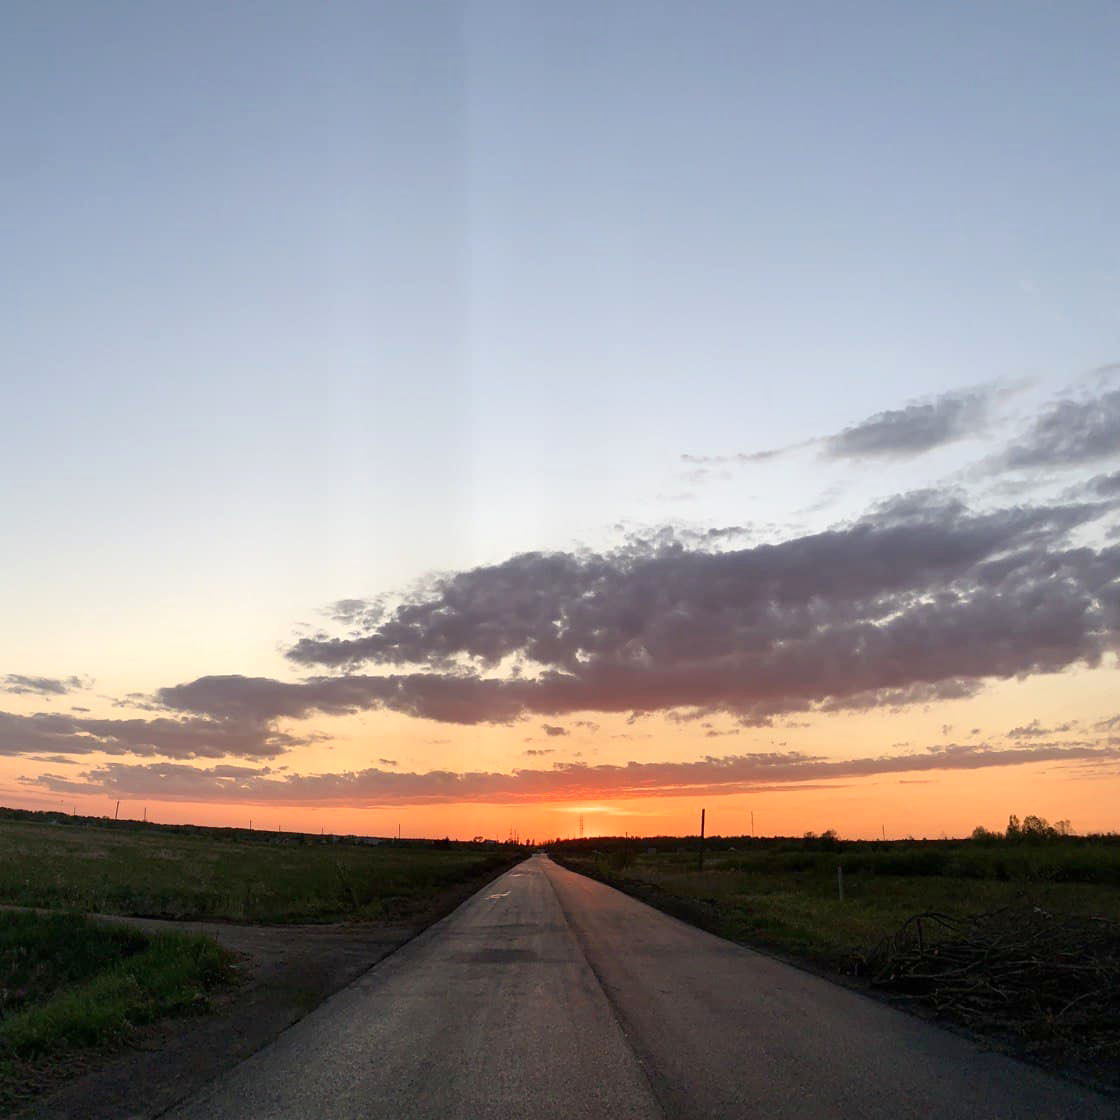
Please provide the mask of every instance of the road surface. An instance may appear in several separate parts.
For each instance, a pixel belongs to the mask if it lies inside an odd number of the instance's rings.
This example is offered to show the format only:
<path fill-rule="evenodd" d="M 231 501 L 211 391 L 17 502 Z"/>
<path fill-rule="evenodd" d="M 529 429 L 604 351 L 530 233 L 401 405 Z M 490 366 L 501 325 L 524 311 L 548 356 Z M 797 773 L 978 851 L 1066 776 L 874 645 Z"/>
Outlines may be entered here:
<path fill-rule="evenodd" d="M 275 1118 L 362 1120 L 754 1120 L 927 1120 L 1117 1120 L 1120 1103 L 1055 1078 L 853 992 L 685 925 L 617 891 L 535 856 L 509 872 L 172 1113 L 176 1120 L 271 1120 Z"/>

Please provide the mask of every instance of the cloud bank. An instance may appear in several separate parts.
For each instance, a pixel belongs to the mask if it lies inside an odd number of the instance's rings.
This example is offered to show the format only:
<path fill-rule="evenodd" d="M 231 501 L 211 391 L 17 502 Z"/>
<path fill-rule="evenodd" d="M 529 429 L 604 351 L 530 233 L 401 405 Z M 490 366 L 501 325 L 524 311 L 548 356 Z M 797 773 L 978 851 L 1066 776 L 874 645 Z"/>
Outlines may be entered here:
<path fill-rule="evenodd" d="M 562 762 L 547 770 L 521 769 L 511 773 L 430 771 L 426 773 L 399 773 L 374 768 L 341 774 L 277 775 L 267 767 L 220 766 L 204 769 L 179 763 L 122 764 L 109 762 L 73 779 L 53 774 L 24 779 L 25 783 L 61 794 L 96 794 L 124 798 L 153 797 L 163 800 L 319 806 L 341 805 L 366 807 L 481 802 L 504 804 L 727 794 L 805 788 L 841 779 L 1013 766 L 1043 762 L 1089 761 L 1114 765 L 1120 762 L 1120 746 L 1113 742 L 1099 746 L 1045 744 L 999 749 L 974 744 L 937 746 L 918 753 L 834 761 L 797 752 L 761 753 L 713 757 L 687 763 L 629 762 L 620 766 Z"/>
<path fill-rule="evenodd" d="M 160 691 L 158 701 L 172 709 L 212 718 L 271 719 L 381 707 L 451 723 L 510 722 L 529 715 L 555 717 L 577 712 L 726 712 L 746 724 L 763 724 L 779 713 L 901 706 L 971 696 L 987 681 L 1098 664 L 1120 636 L 1120 548 L 1073 545 L 1070 534 L 1114 513 L 1114 501 L 1078 502 L 975 513 L 941 492 L 896 499 L 849 526 L 770 545 L 715 552 L 660 540 L 607 554 L 533 553 L 446 577 L 347 635 L 301 638 L 288 653 L 293 663 L 347 672 L 291 684 L 265 678 L 207 677 Z"/>

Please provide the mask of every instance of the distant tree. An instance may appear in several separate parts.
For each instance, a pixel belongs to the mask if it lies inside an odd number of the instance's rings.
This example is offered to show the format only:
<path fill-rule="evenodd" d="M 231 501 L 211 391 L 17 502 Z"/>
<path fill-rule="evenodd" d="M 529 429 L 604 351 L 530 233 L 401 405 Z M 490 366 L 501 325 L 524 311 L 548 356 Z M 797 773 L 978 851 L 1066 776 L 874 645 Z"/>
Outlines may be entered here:
<path fill-rule="evenodd" d="M 1035 815 L 1028 815 L 1024 820 L 1022 826 L 1024 837 L 1033 840 L 1052 840 L 1058 838 L 1058 831 L 1052 827 L 1046 819 Z"/>
<path fill-rule="evenodd" d="M 1006 836 L 1009 841 L 1025 841 L 1029 842 L 1052 841 L 1069 834 L 1069 821 L 1061 821 L 1058 826 L 1053 826 L 1043 817 L 1029 813 L 1021 822 L 1017 816 L 1011 815 Z"/>
<path fill-rule="evenodd" d="M 971 838 L 975 843 L 991 844 L 1002 838 L 998 832 L 991 831 L 979 824 L 972 832 Z"/>

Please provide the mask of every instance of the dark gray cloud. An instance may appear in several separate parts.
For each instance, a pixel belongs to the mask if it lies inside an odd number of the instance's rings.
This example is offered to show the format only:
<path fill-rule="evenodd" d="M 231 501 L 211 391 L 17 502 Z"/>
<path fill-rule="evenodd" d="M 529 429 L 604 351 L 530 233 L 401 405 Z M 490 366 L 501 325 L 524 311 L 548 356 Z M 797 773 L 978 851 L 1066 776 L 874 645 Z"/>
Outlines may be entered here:
<path fill-rule="evenodd" d="M 523 751 L 524 755 L 532 757 L 538 757 L 551 755 L 556 753 L 556 748 L 530 748 Z"/>
<path fill-rule="evenodd" d="M 295 663 L 351 670 L 346 676 L 321 676 L 294 683 L 264 678 L 206 677 L 159 691 L 157 700 L 169 709 L 222 720 L 260 721 L 383 707 L 425 718 L 461 723 L 508 722 L 530 715 L 554 717 L 580 712 L 727 712 L 744 723 L 764 724 L 777 714 L 911 705 L 972 696 L 990 679 L 1053 672 L 1078 663 L 1094 665 L 1116 645 L 1120 624 L 1120 546 L 1095 549 L 1070 544 L 1069 533 L 1113 511 L 1114 503 L 1075 503 L 975 513 L 942 493 L 931 492 L 894 499 L 851 525 L 774 544 L 715 551 L 660 537 L 606 554 L 530 553 L 437 580 L 360 630 L 301 639 L 288 653 Z M 377 667 L 375 675 L 353 671 L 362 662 Z"/>
<path fill-rule="evenodd" d="M 398 761 L 394 759 L 382 758 L 377 759 L 379 766 L 398 767 Z"/>
<path fill-rule="evenodd" d="M 87 682 L 75 675 L 65 678 L 53 678 L 20 674 L 8 674 L 0 678 L 0 692 L 19 695 L 28 694 L 44 696 L 60 696 L 87 687 Z"/>
<path fill-rule="evenodd" d="M 830 458 L 911 458 L 947 444 L 980 433 L 987 422 L 991 395 L 990 391 L 975 390 L 970 392 L 946 394 L 931 401 L 911 404 L 899 409 L 879 413 L 824 440 L 824 454 Z"/>
<path fill-rule="evenodd" d="M 372 769 L 338 774 L 278 775 L 266 768 L 223 766 L 208 769 L 168 762 L 141 764 L 106 763 L 74 778 L 51 774 L 22 779 L 26 784 L 64 794 L 98 793 L 125 798 L 150 797 L 165 800 L 359 806 L 469 802 L 502 803 L 710 795 L 779 789 L 806 788 L 806 784 L 890 774 L 919 774 L 950 770 L 971 770 L 1049 762 L 1120 761 L 1120 746 L 1109 743 L 1096 746 L 1065 746 L 1048 744 L 1002 749 L 973 744 L 949 744 L 910 754 L 833 761 L 792 751 L 711 757 L 692 762 L 629 762 L 623 765 L 590 765 L 580 762 L 558 763 L 548 770 L 521 769 L 510 773 L 433 771 L 425 773 L 403 773 Z"/>
<path fill-rule="evenodd" d="M 1097 462 L 1120 454 L 1120 389 L 1112 389 L 1093 396 L 1056 402 L 1043 412 L 1023 435 L 997 461 L 998 466 L 1007 469 L 1028 469 L 1067 468 Z M 1107 489 L 1112 483 L 1104 478 L 1092 480 Z"/>
<path fill-rule="evenodd" d="M 164 717 L 152 719 L 107 719 L 48 713 L 25 715 L 0 712 L 0 755 L 78 755 L 96 753 L 160 756 L 179 759 L 217 758 L 229 755 L 260 758 L 272 757 L 309 740 L 279 732 L 265 721 L 241 722 L 196 716 L 175 719 Z"/>
<path fill-rule="evenodd" d="M 567 736 L 569 733 L 567 729 L 562 726 L 552 725 L 546 723 L 542 725 L 542 729 L 547 737 L 552 737 Z"/>

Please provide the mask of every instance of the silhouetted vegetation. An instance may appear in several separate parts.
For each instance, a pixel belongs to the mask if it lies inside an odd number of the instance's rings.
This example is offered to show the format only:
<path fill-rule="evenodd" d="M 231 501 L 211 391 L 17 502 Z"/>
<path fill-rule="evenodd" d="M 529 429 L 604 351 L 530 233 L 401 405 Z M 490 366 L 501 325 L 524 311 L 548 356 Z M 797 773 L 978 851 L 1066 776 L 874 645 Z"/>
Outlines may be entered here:
<path fill-rule="evenodd" d="M 1090 883 L 1120 886 L 1120 834 L 1073 835 L 1066 821 L 1053 826 L 1038 816 L 1026 816 L 1022 822 L 1012 815 L 1006 834 L 977 828 L 968 839 L 937 840 L 845 841 L 833 830 L 796 837 L 709 837 L 703 842 L 712 870 L 733 870 L 765 875 L 816 873 L 834 880 L 838 864 L 847 876 L 942 877 L 1027 883 L 1049 882 Z M 658 837 L 646 838 L 602 837 L 554 842 L 548 849 L 562 858 L 594 859 L 607 870 L 623 867 L 642 857 L 649 862 L 660 856 L 675 856 L 684 868 L 695 861 L 700 847 L 699 837 Z"/>

